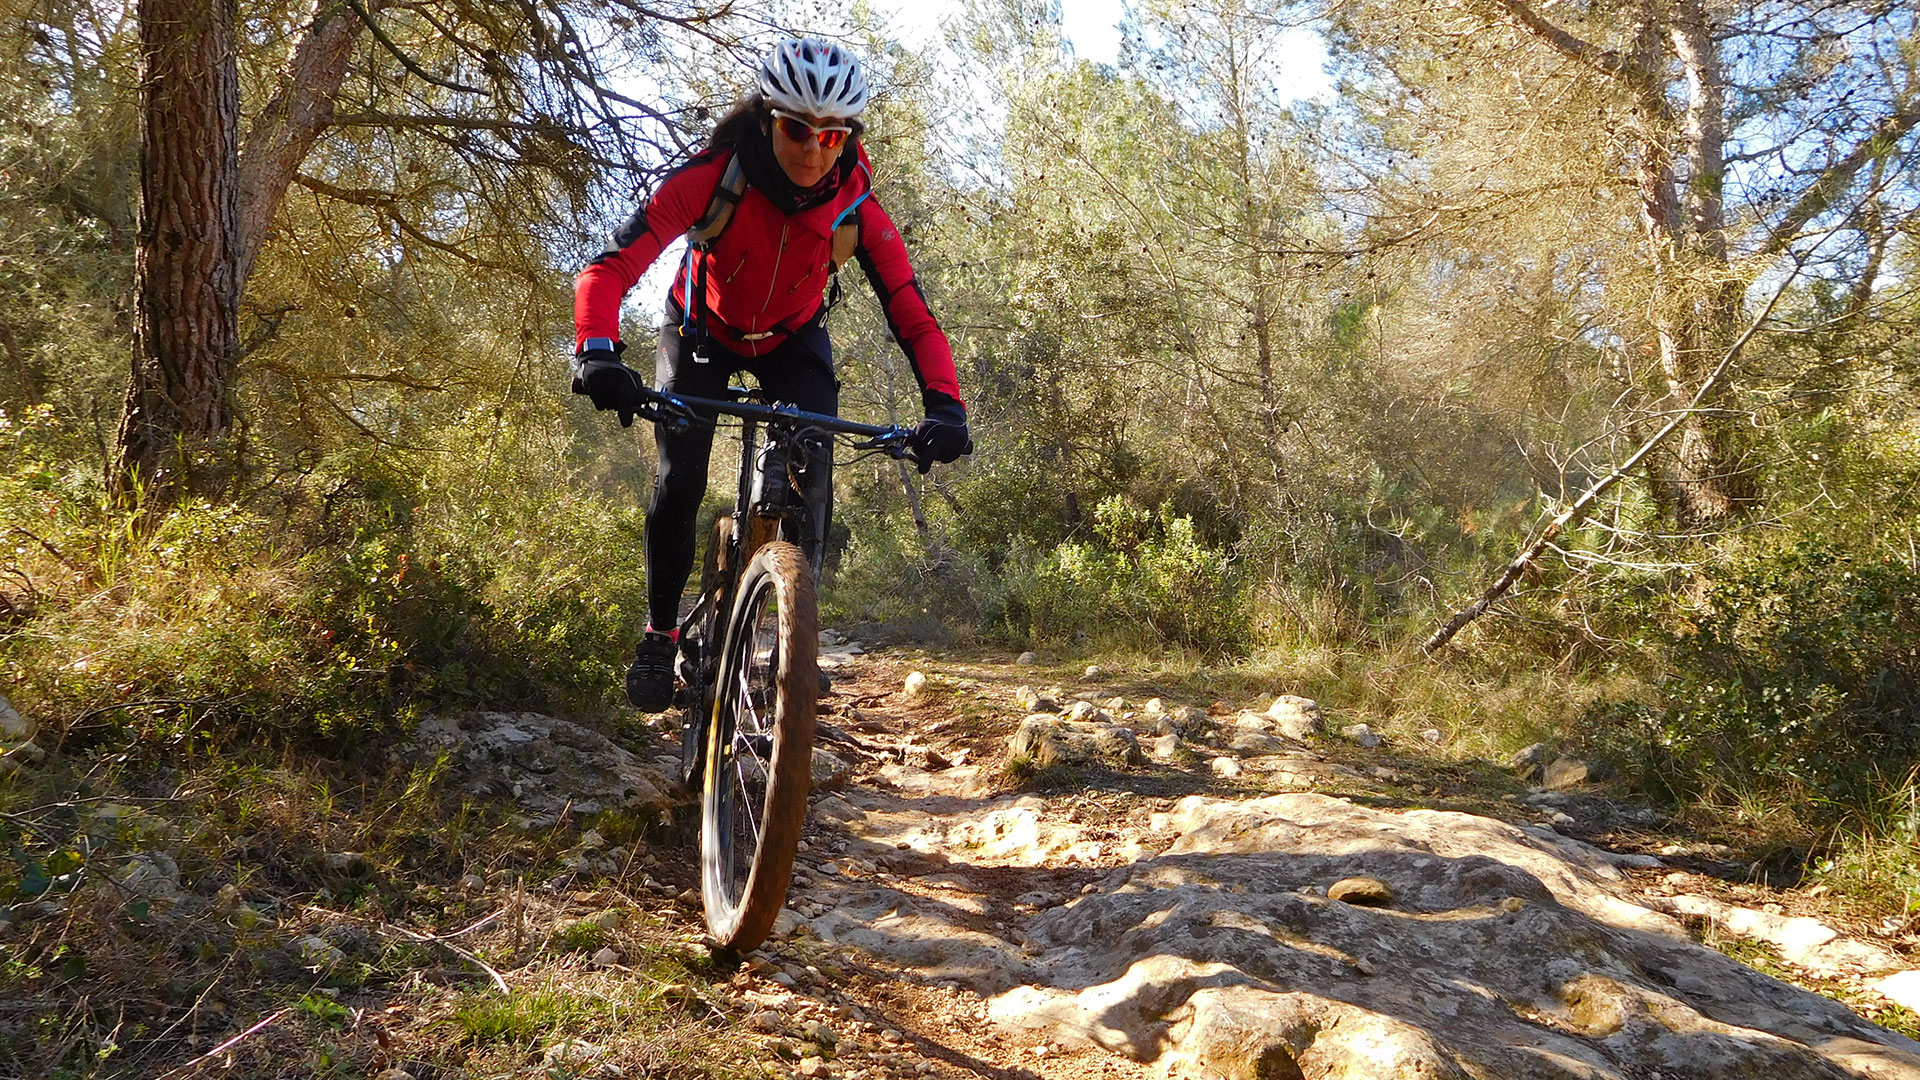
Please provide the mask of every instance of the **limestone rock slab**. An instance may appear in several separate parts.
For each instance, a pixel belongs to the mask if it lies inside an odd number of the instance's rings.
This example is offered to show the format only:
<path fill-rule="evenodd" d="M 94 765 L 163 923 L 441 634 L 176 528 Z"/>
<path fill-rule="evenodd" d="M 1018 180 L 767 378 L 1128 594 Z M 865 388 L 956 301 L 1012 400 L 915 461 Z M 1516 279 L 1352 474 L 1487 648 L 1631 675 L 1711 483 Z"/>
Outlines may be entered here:
<path fill-rule="evenodd" d="M 1141 764 L 1144 760 L 1137 737 L 1131 729 L 1108 722 L 1069 719 L 1046 713 L 1038 713 L 1027 716 L 1007 742 L 1012 757 L 1029 759 L 1042 767 L 1101 764 L 1116 767 Z M 1094 709 L 1093 715 L 1105 715 Z"/>
<path fill-rule="evenodd" d="M 438 716 L 423 721 L 400 751 L 409 760 L 425 763 L 444 753 L 450 755 L 455 783 L 473 795 L 519 806 L 534 824 L 549 822 L 564 811 L 587 816 L 608 809 L 655 811 L 676 805 L 682 798 L 674 781 L 660 769 L 647 764 L 600 733 L 562 719 L 534 713 L 475 712 L 464 716 Z"/>
<path fill-rule="evenodd" d="M 9 742 L 25 742 L 34 739 L 37 733 L 37 725 L 19 713 L 4 695 L 0 695 L 0 741 Z"/>
<path fill-rule="evenodd" d="M 1838 1003 L 1788 986 L 1696 944 L 1672 915 L 1642 906 L 1608 853 L 1553 833 L 1456 812 L 1380 810 L 1303 792 L 1249 799 L 1190 795 L 1139 824 L 1152 843 L 1102 849 L 1101 873 L 1064 904 L 1011 903 L 992 888 L 1010 866 L 1069 867 L 1089 834 L 1037 797 L 909 812 L 871 800 L 842 826 L 859 843 L 945 853 L 944 870 L 921 878 L 912 892 L 852 882 L 817 926 L 825 937 L 966 983 L 988 998 L 990 1021 L 1010 1032 L 1064 1046 L 1097 1047 L 1153 1065 L 1170 1077 L 1251 1080 L 1274 1078 L 1630 1080 L 1647 1077 L 1920 1078 L 1920 1044 L 1869 1024 Z M 1326 883 L 1371 877 L 1391 892 L 1390 908 L 1329 900 Z M 1807 949 L 1822 948 L 1816 928 L 1786 928 Z"/>

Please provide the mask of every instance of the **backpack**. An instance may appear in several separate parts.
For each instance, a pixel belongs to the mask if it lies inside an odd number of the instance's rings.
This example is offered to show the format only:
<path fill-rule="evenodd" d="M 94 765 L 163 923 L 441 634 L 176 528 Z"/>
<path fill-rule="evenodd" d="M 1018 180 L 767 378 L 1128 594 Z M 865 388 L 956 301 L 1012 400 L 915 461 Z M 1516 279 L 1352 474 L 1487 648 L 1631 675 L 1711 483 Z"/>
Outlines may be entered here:
<path fill-rule="evenodd" d="M 686 293 L 690 307 L 700 307 L 697 317 L 692 311 L 684 313 L 681 333 L 688 333 L 690 323 L 695 325 L 698 338 L 705 338 L 706 261 L 702 259 L 697 292 L 692 277 L 693 252 L 707 252 L 730 222 L 732 214 L 744 195 L 748 183 L 738 152 L 730 156 L 706 209 L 686 233 L 687 247 L 682 273 L 688 277 Z M 842 297 L 838 271 L 853 255 L 858 243 L 859 229 L 855 210 L 872 194 L 870 189 L 847 207 L 835 220 L 832 230 L 830 264 L 831 282 L 827 298 L 815 320 L 823 320 Z M 750 339 L 767 336 L 776 331 L 768 331 L 757 335 L 746 335 Z"/>

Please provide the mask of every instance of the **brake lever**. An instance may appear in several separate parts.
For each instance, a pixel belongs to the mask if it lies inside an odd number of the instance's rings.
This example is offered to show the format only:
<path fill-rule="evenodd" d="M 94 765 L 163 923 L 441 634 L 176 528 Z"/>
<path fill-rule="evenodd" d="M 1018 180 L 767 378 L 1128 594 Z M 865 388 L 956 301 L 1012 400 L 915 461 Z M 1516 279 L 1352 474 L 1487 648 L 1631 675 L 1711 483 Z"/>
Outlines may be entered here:
<path fill-rule="evenodd" d="M 690 406 L 669 394 L 649 389 L 645 393 L 646 401 L 636 410 L 635 414 L 653 424 L 664 433 L 675 436 L 684 435 L 700 429 L 712 429 L 717 426 L 715 420 L 701 416 Z"/>
<path fill-rule="evenodd" d="M 899 458 L 905 458 L 914 464 L 921 475 L 926 475 L 937 462 L 930 458 L 925 458 L 903 443 L 894 450 L 894 457 Z M 961 452 L 962 456 L 971 455 L 975 448 L 973 441 L 970 436 Z"/>
<path fill-rule="evenodd" d="M 895 459 L 906 458 L 910 452 L 906 442 L 909 432 L 905 429 L 895 428 L 891 433 L 874 436 L 864 441 L 851 444 L 854 450 L 861 451 L 880 451 Z"/>

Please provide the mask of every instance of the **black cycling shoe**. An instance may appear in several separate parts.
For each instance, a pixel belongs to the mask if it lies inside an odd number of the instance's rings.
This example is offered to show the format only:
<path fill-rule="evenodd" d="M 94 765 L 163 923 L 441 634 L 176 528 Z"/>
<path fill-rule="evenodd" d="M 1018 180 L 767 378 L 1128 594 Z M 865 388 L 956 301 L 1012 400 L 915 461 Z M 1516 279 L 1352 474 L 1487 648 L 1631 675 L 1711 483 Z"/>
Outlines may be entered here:
<path fill-rule="evenodd" d="M 674 663 L 677 650 L 675 642 L 665 634 L 649 631 L 637 646 L 635 658 L 626 675 L 626 693 L 629 703 L 637 709 L 647 712 L 661 712 L 672 706 L 674 693 Z"/>

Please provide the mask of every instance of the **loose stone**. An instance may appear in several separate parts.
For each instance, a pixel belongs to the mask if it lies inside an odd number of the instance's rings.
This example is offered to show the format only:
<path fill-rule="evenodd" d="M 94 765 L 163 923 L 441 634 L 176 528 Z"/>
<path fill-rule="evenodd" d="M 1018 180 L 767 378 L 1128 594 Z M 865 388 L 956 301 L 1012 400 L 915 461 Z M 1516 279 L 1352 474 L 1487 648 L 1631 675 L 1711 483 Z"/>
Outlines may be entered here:
<path fill-rule="evenodd" d="M 1394 901 L 1394 892 L 1388 884 L 1376 878 L 1364 876 L 1356 876 L 1340 880 L 1328 887 L 1328 895 L 1330 899 L 1358 906 L 1388 906 Z"/>

